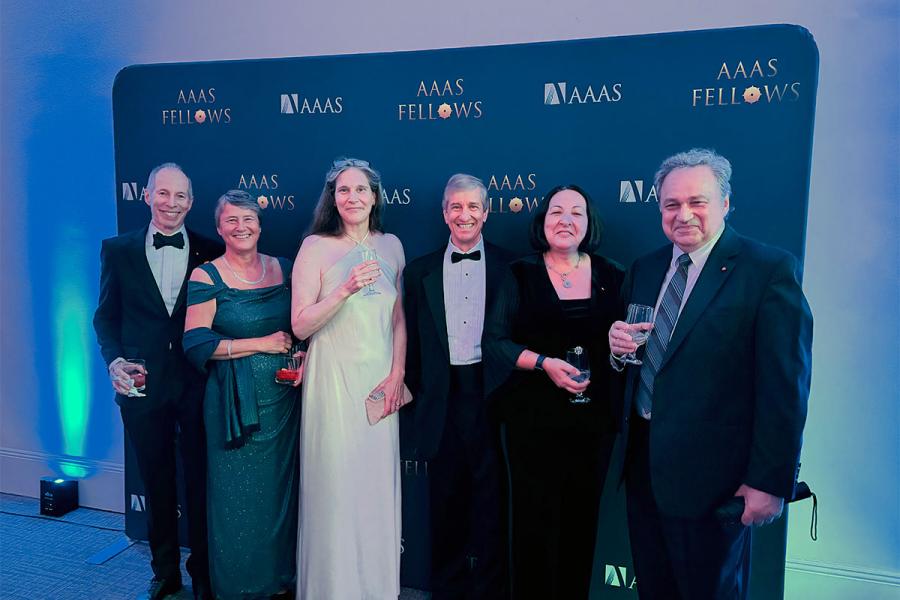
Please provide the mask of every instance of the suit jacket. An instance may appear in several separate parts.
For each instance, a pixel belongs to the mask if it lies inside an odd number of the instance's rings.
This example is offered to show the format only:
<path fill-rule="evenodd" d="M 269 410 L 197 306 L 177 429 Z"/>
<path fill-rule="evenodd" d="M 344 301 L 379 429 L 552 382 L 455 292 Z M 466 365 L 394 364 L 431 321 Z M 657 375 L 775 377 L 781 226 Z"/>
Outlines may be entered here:
<path fill-rule="evenodd" d="M 797 474 L 810 385 L 812 315 L 799 283 L 797 262 L 790 254 L 743 237 L 727 226 L 711 254 L 677 321 L 654 383 L 650 437 L 650 468 L 653 494 L 662 513 L 692 519 L 708 513 L 732 496 L 741 483 L 790 500 Z M 635 261 L 623 282 L 623 301 L 654 306 L 672 257 L 671 244 Z M 626 438 L 640 367 L 627 368 L 621 427 Z"/>
<path fill-rule="evenodd" d="M 444 247 L 408 263 L 404 270 L 404 307 L 407 331 L 406 383 L 415 398 L 414 402 L 406 408 L 403 423 L 412 423 L 413 435 L 403 434 L 404 445 L 411 444 L 414 456 L 428 458 L 435 456 L 442 435 L 447 413 L 450 384 L 450 359 L 444 299 L 443 274 Z M 498 288 L 503 279 L 508 264 L 514 257 L 511 253 L 485 240 L 485 316 L 494 299 Z"/>
<path fill-rule="evenodd" d="M 102 355 L 108 366 L 116 357 L 145 359 L 148 372 L 146 392 L 147 398 L 130 398 L 116 394 L 116 402 L 123 406 L 138 401 L 144 404 L 157 404 L 180 396 L 185 384 L 197 384 L 199 375 L 187 363 L 182 350 L 182 340 L 186 311 L 186 297 L 187 283 L 193 268 L 224 253 L 222 245 L 187 231 L 190 250 L 185 278 L 171 317 L 168 312 L 146 257 L 145 243 L 148 227 L 104 240 L 101 249 L 101 274 L 99 299 L 93 322 Z"/>

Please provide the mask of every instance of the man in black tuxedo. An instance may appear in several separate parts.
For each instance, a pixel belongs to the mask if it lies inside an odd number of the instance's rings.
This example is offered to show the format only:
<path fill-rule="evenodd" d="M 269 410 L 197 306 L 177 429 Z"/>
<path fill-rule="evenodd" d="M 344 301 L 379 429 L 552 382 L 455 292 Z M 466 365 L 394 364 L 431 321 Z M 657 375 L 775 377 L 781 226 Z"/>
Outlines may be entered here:
<path fill-rule="evenodd" d="M 151 171 L 143 197 L 151 212 L 150 226 L 102 241 L 100 295 L 93 323 L 119 405 L 126 433 L 131 441 L 145 489 L 148 533 L 154 576 L 147 591 L 150 600 L 162 598 L 181 589 L 175 454 L 177 432 L 185 474 L 190 547 L 192 551 L 187 563 L 196 597 L 209 597 L 205 495 L 206 461 L 202 406 L 202 380 L 183 357 L 182 342 L 186 309 L 185 301 L 188 277 L 195 267 L 222 254 L 222 246 L 186 230 L 183 223 L 193 201 L 191 183 L 180 167 L 168 162 Z M 144 359 L 146 366 L 145 397 L 134 394 L 128 359 Z"/>
<path fill-rule="evenodd" d="M 748 590 L 751 526 L 768 524 L 781 515 L 784 501 L 792 497 L 797 473 L 810 384 L 812 315 L 799 283 L 797 261 L 790 254 L 739 235 L 723 221 L 729 209 L 731 164 L 711 150 L 696 149 L 667 158 L 655 176 L 664 233 L 673 243 L 635 261 L 627 274 L 622 291 L 625 304 L 634 303 L 656 307 L 654 323 L 642 355 L 643 365 L 627 367 L 622 422 L 627 448 L 624 464 L 629 528 L 638 590 L 641 598 L 747 598 Z M 622 354 L 636 350 L 626 324 L 618 320 L 608 332 L 613 364 L 618 366 Z M 733 496 L 742 496 L 745 506 L 740 523 L 728 525 L 716 519 L 714 511 Z"/>
<path fill-rule="evenodd" d="M 481 232 L 487 217 L 487 191 L 482 181 L 472 176 L 459 173 L 450 178 L 445 188 L 442 205 L 444 219 L 450 230 L 449 244 L 408 264 L 404 272 L 404 305 L 408 334 L 405 381 L 416 399 L 408 408 L 413 411 L 413 431 L 402 432 L 415 443 L 415 456 L 427 460 L 431 496 L 432 587 L 434 599 L 500 599 L 506 596 L 505 565 L 506 537 L 501 508 L 504 473 L 498 426 L 489 413 L 483 393 L 481 342 L 486 308 L 491 303 L 512 256 L 504 250 L 484 241 Z"/>

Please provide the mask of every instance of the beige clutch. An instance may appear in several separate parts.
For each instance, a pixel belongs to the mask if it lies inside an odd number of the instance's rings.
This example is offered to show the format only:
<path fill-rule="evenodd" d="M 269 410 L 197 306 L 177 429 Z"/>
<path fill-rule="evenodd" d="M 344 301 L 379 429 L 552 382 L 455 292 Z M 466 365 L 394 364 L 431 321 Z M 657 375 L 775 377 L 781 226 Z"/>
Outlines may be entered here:
<path fill-rule="evenodd" d="M 383 417 L 384 409 L 385 394 L 383 390 L 379 390 L 376 392 L 370 393 L 365 402 L 366 408 L 367 418 L 370 425 L 374 425 L 380 421 Z M 403 385 L 400 407 L 404 406 L 412 401 L 412 395 L 406 385 Z"/>

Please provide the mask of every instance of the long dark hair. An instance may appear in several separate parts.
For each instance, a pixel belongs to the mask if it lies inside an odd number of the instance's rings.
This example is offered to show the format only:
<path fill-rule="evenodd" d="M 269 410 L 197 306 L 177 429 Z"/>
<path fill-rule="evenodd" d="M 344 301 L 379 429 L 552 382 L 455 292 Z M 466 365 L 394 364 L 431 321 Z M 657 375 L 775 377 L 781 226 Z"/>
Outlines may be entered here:
<path fill-rule="evenodd" d="M 334 161 L 326 176 L 324 186 L 313 214 L 313 219 L 306 235 L 336 236 L 343 233 L 343 225 L 337 209 L 335 196 L 336 180 L 344 171 L 350 168 L 355 168 L 364 173 L 367 178 L 375 200 L 369 216 L 369 231 L 382 232 L 382 215 L 385 203 L 380 174 L 370 166 L 367 161 L 353 158 L 341 158 Z"/>

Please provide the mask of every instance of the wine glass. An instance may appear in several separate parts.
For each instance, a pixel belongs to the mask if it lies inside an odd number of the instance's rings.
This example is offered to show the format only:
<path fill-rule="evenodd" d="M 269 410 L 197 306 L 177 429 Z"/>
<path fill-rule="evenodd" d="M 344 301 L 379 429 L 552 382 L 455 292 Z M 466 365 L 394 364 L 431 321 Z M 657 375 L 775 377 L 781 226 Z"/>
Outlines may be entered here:
<path fill-rule="evenodd" d="M 127 359 L 122 367 L 125 372 L 129 377 L 130 383 L 130 388 L 127 395 L 130 397 L 145 397 L 146 395 L 142 393 L 145 389 L 146 385 L 146 365 L 144 359 Z"/>
<path fill-rule="evenodd" d="M 579 370 L 578 374 L 570 377 L 576 382 L 580 383 L 589 379 L 591 373 L 589 360 L 586 350 L 580 346 L 576 347 L 568 351 L 566 355 L 566 362 Z M 577 404 L 585 404 L 591 402 L 590 398 L 583 395 L 583 392 L 578 392 L 576 395 L 570 398 L 570 403 Z"/>
<path fill-rule="evenodd" d="M 628 307 L 626 322 L 630 325 L 641 323 L 653 322 L 653 315 L 654 311 L 653 307 L 639 304 L 630 304 Z M 631 327 L 629 333 L 633 341 L 639 346 L 643 345 L 649 338 L 650 331 Z M 628 353 L 621 360 L 627 364 L 642 365 L 642 361 L 636 358 L 636 351 Z"/>
<path fill-rule="evenodd" d="M 377 253 L 374 248 L 363 246 L 362 245 L 361 250 L 362 257 L 364 261 L 377 261 L 378 257 Z M 375 289 L 375 284 L 374 282 L 367 285 L 365 292 L 362 293 L 365 296 L 379 295 L 381 293 Z"/>

